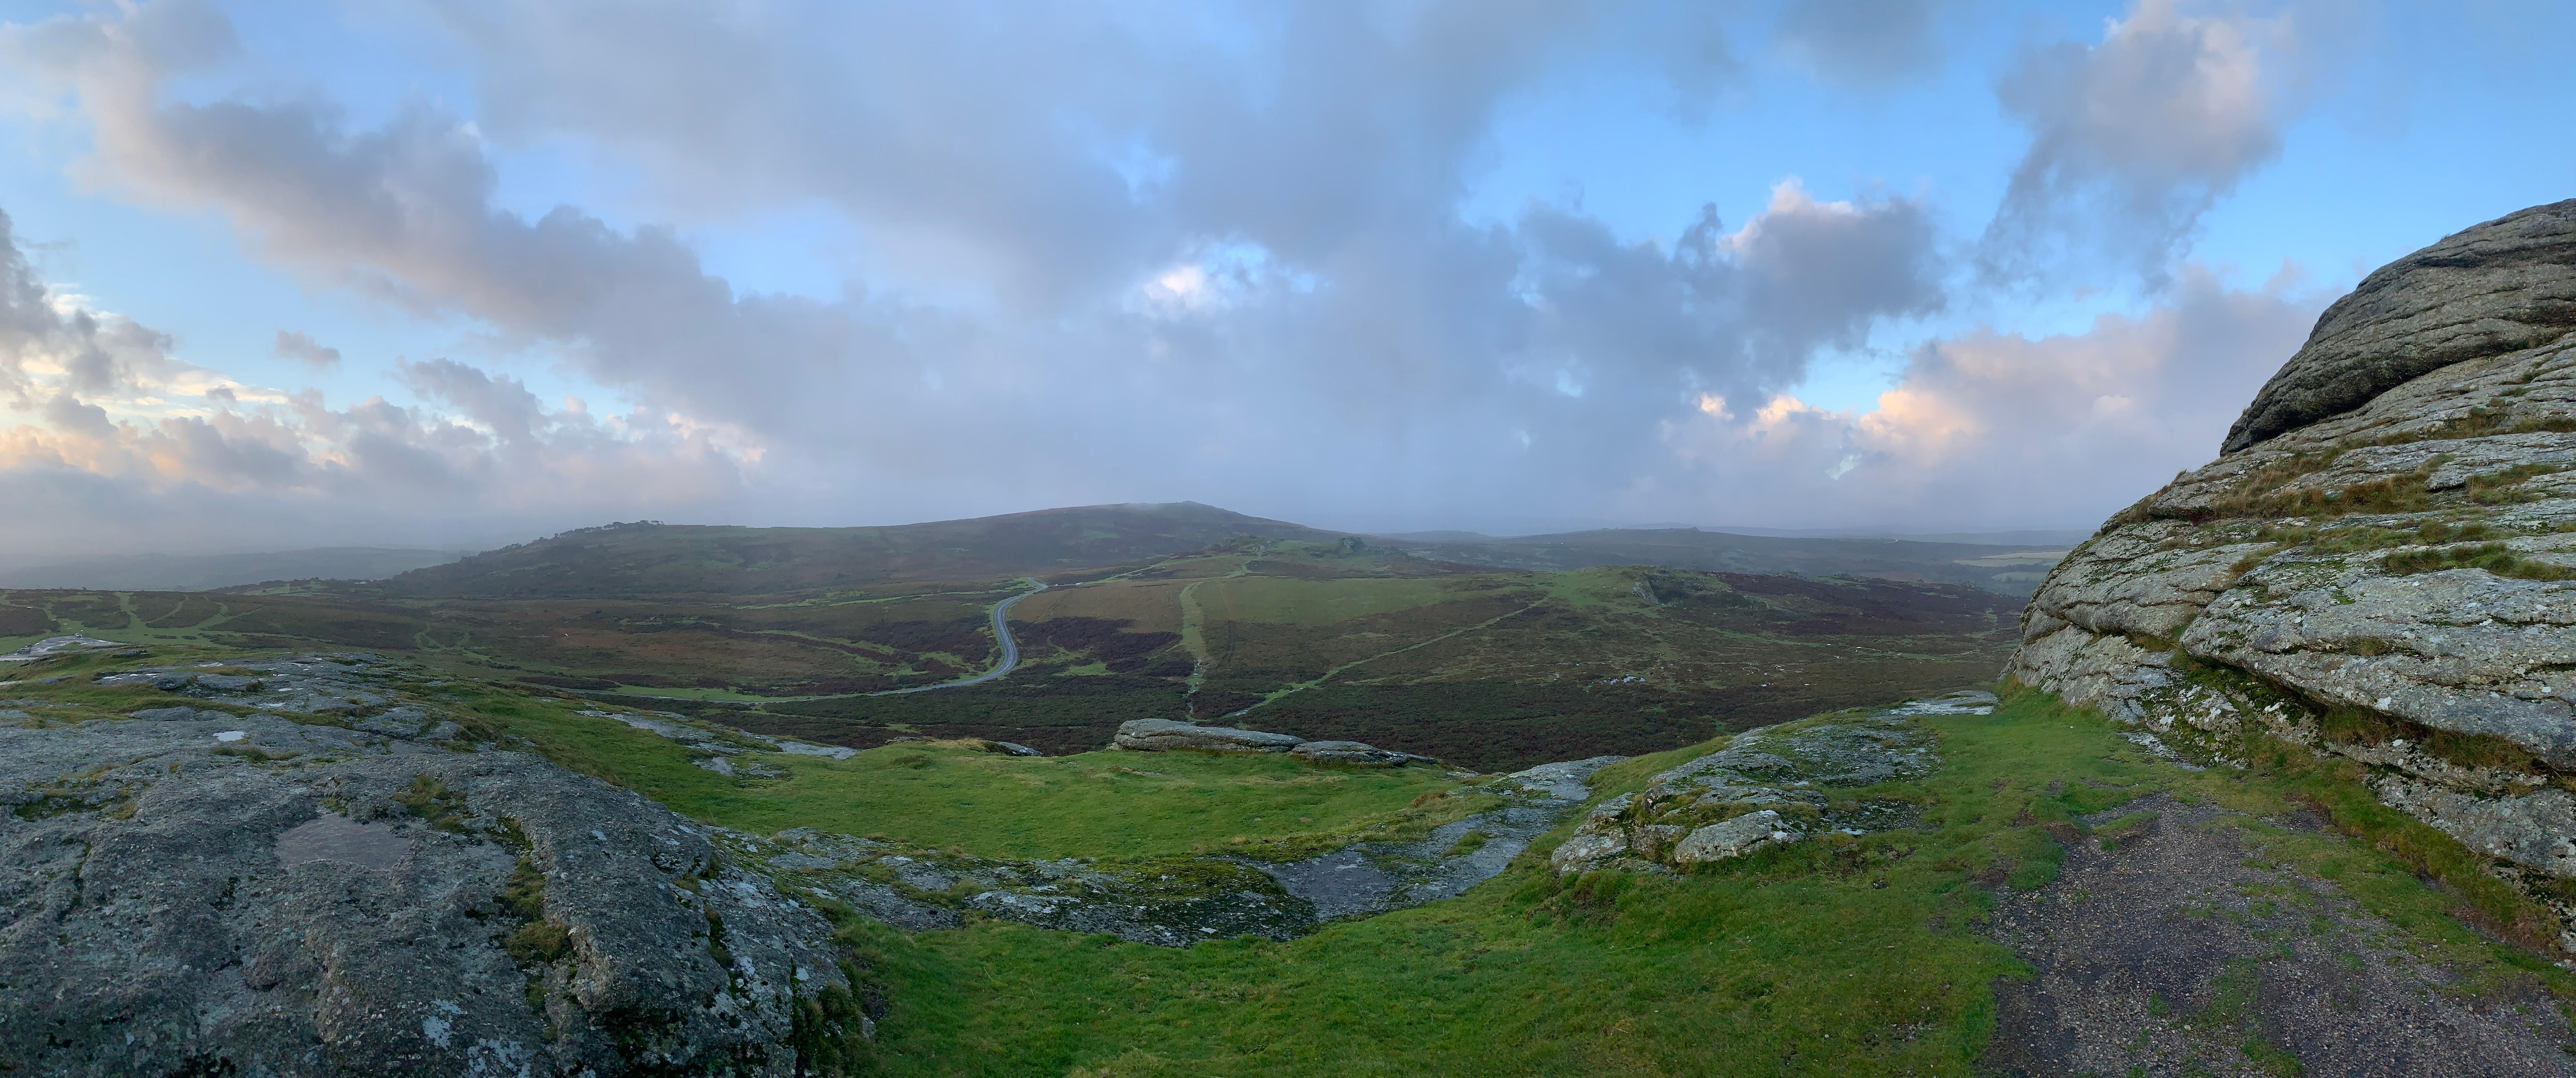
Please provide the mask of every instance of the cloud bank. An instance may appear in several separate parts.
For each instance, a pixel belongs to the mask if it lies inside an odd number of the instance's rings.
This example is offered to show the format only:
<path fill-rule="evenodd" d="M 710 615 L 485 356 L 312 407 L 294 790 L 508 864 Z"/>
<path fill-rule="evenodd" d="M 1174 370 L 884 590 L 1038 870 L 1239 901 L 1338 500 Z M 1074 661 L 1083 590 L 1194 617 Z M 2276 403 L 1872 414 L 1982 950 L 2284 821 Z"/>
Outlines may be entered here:
<path fill-rule="evenodd" d="M 24 92 L 90 133 L 81 174 L 134 203 L 221 219 L 259 260 L 408 320 L 463 327 L 634 404 L 614 417 L 541 401 L 512 375 L 445 358 L 398 362 L 386 375 L 421 403 L 327 406 L 317 392 L 243 385 L 171 355 L 170 337 L 57 295 L 10 242 L 0 389 L 21 421 L 0 434 L 0 492 L 46 508 L 0 526 L 0 547 L 58 549 L 139 512 L 186 524 L 202 546 L 544 530 L 632 516 L 762 523 L 886 522 L 1091 502 L 1191 498 L 1334 527 L 1495 527 L 1606 519 L 1812 525 L 2010 526 L 2098 517 L 2109 495 L 2206 456 L 2231 409 L 2293 346 L 2319 304 L 2281 289 L 2234 291 L 2190 267 L 2155 312 L 2038 340 L 1985 329 L 1919 345 L 1896 388 L 1856 415 L 1817 411 L 1790 397 L 1814 360 L 1951 309 L 1959 275 L 1924 197 L 1883 191 L 1829 201 L 1787 177 L 1760 212 L 1731 227 L 1710 208 L 1668 240 L 1633 240 L 1575 207 L 1535 202 L 1504 223 L 1470 223 L 1458 209 L 1501 107 L 1563 64 L 1616 55 L 1654 55 L 1677 95 L 1706 94 L 1734 63 L 1720 34 L 1685 7 L 1442 1 L 1381 10 L 1305 3 L 1180 9 L 628 5 L 527 0 L 433 8 L 476 67 L 472 115 L 423 98 L 363 122 L 326 96 L 202 92 L 211 77 L 250 61 L 221 11 L 169 1 L 0 29 Z M 2279 146 L 2258 71 L 2260 24 L 2189 16 L 2148 0 L 2094 44 L 2032 53 L 2000 92 L 2033 136 L 1986 250 L 2072 235 L 2087 206 L 2115 209 L 2111 243 L 2162 269 L 2196 216 Z M 832 296 L 753 291 L 723 279 L 684 238 L 690 229 L 782 206 L 825 206 L 860 236 L 866 263 Z M 659 224 L 620 225 L 574 204 L 523 213 L 500 197 L 504 149 L 563 144 L 629 168 Z M 1815 63 L 1898 72 L 1925 69 L 1936 3 L 1872 28 L 1836 4 L 1800 4 L 1783 18 Z M 324 370 L 343 358 L 301 331 L 279 330 L 274 351 Z"/>

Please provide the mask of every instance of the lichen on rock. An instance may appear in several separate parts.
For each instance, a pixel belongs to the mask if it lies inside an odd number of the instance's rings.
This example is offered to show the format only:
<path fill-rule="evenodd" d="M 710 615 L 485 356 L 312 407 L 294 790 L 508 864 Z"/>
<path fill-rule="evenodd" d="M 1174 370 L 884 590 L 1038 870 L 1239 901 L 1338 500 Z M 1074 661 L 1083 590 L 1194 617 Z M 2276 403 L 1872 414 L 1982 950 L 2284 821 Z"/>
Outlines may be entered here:
<path fill-rule="evenodd" d="M 2377 272 L 2320 318 L 2315 334 L 2245 410 L 2219 458 L 2125 509 L 2055 568 L 2027 608 L 2009 674 L 2212 762 L 2227 762 L 2244 735 L 2261 734 L 2360 763 L 2377 796 L 2518 872 L 2576 876 L 2576 824 L 2567 791 L 2576 787 L 2576 478 L 2576 200 L 2524 211 L 2459 233 Z"/>
<path fill-rule="evenodd" d="M 1866 832 L 1900 826 L 1912 819 L 1911 805 L 1890 799 L 1836 799 L 1830 792 L 1920 777 L 1940 766 L 1933 732 L 1913 720 L 1920 715 L 1989 712 L 1996 702 L 1992 694 L 1971 691 L 1869 712 L 1835 714 L 1747 731 L 1730 738 L 1722 748 L 1655 775 L 1642 791 L 1612 797 L 1594 806 L 1576 832 L 1551 854 L 1551 865 L 1561 874 L 1608 868 L 1651 871 L 1724 860 L 1827 831 Z"/>
<path fill-rule="evenodd" d="M 224 673 L 144 672 L 134 683 L 268 709 L 261 715 L 188 706 L 144 708 L 125 718 L 0 723 L 0 799 L 14 806 L 0 846 L 0 1068 L 50 1074 L 804 1074 L 798 1038 L 818 1020 L 865 1026 L 828 920 L 718 855 L 705 829 L 635 794 L 522 753 L 442 746 L 457 726 L 406 695 L 404 673 L 370 656 L 303 656 Z"/>

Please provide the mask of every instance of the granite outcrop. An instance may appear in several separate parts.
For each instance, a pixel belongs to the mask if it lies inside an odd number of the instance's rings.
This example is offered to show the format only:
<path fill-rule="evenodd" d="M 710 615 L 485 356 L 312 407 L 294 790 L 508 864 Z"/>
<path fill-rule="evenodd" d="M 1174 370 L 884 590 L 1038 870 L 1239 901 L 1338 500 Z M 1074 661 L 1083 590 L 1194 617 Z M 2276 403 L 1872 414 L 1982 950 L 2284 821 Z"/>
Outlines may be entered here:
<path fill-rule="evenodd" d="M 1112 748 L 1130 751 L 1175 751 L 1288 753 L 1313 763 L 1335 763 L 1366 767 L 1390 767 L 1437 762 L 1430 757 L 1379 748 L 1362 742 L 1334 740 L 1308 741 L 1292 735 L 1163 719 L 1142 719 L 1123 722 L 1114 736 Z"/>
<path fill-rule="evenodd" d="M 864 994 L 824 915 L 722 857 L 708 830 L 638 795 L 527 754 L 467 742 L 462 728 L 408 691 L 404 673 L 370 656 L 340 655 L 111 675 L 94 683 L 154 685 L 180 701 L 105 717 L 88 705 L 19 700 L 0 721 L 0 824 L 0 1070 L 55 1075 L 202 1074 L 333 1075 L 803 1074 L 826 1070 L 868 1031 Z"/>
<path fill-rule="evenodd" d="M 2011 676 L 2131 725 L 2142 744 L 2207 762 L 2237 759 L 2258 734 L 2359 763 L 2377 796 L 2495 859 L 2497 874 L 2524 879 L 2576 926 L 2576 913 L 2546 881 L 2576 876 L 2576 568 L 2576 200 L 2524 211 L 2462 232 L 2377 272 L 2321 318 L 2315 334 L 2244 412 L 2219 457 L 2119 513 L 2054 569 L 2025 612 Z"/>
<path fill-rule="evenodd" d="M 1721 748 L 1654 775 L 1643 790 L 1609 798 L 1594 806 L 1575 832 L 1552 852 L 1549 862 L 1561 875 L 1594 870 L 1660 871 L 1725 860 L 1832 831 L 1858 835 L 1916 823 L 1916 809 L 1905 799 L 1861 796 L 1866 787 L 1927 776 L 1940 766 L 1935 733 L 1914 720 L 1925 715 L 1990 714 L 1997 701 L 1993 693 L 1967 691 L 1870 711 L 1838 713 L 1746 731 L 1729 738 Z"/>

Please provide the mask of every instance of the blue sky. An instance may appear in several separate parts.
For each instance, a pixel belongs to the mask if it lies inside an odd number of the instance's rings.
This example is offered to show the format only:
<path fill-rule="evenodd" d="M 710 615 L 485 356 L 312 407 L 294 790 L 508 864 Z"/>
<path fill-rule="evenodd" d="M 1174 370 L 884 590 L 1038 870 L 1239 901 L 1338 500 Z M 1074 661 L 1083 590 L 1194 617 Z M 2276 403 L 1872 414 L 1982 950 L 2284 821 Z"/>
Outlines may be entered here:
<path fill-rule="evenodd" d="M 379 5 L 11 4 L 0 32 L 0 200 L 17 254 L 0 348 L 0 496 L 31 509 L 0 525 L 0 562 L 106 550 L 229 550 L 348 542 L 475 546 L 618 518 L 764 524 L 887 523 L 1109 501 L 1194 500 L 1336 528 L 1517 530 L 1648 522 L 1941 531 L 2086 526 L 2213 454 L 2224 427 L 2326 304 L 2372 267 L 2465 226 L 2576 191 L 2576 73 L 2545 54 L 2576 31 L 2564 5 L 1782 0 L 1778 3 L 636 4 L 462 1 Z"/>

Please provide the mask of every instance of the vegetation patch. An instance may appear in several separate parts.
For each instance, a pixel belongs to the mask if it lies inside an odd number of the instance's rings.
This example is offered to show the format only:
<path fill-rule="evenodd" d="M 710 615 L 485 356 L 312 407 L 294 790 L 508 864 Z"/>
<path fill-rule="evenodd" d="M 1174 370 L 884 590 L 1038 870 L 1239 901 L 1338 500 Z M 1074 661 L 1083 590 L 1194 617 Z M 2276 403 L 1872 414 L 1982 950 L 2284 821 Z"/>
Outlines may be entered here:
<path fill-rule="evenodd" d="M 2454 569 L 2475 568 L 2500 576 L 2539 581 L 2558 581 L 2576 579 L 2576 570 L 2521 555 L 2501 543 L 2484 543 L 2400 550 L 2381 558 L 2380 569 L 2391 575 L 2410 575 Z"/>

